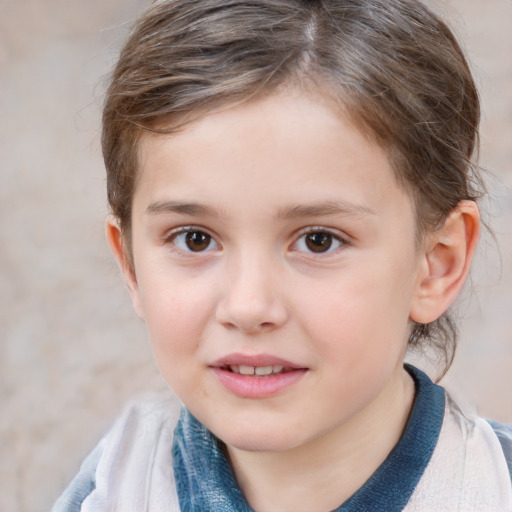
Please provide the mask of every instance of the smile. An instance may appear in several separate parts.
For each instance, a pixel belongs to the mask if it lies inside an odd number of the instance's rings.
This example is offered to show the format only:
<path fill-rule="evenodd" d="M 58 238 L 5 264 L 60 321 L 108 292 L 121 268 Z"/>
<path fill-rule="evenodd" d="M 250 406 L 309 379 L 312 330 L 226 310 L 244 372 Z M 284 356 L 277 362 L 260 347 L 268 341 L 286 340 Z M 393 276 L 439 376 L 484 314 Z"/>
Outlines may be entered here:
<path fill-rule="evenodd" d="M 261 399 L 278 395 L 298 383 L 307 372 L 308 368 L 299 365 L 276 357 L 265 355 L 250 356 L 241 354 L 233 354 L 217 361 L 210 367 L 221 385 L 231 393 L 241 398 Z"/>

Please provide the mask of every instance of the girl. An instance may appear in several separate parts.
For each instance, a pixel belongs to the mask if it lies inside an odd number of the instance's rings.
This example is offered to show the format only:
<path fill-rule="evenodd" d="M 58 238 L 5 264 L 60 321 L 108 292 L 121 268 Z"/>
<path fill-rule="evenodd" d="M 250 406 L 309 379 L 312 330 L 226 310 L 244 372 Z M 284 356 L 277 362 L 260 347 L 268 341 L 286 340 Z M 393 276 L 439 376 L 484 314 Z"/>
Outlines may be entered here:
<path fill-rule="evenodd" d="M 132 405 L 90 456 L 53 511 L 255 511 L 259 512 L 394 511 L 512 511 L 510 429 L 468 415 L 420 370 L 403 364 L 408 346 L 432 345 L 439 350 L 447 368 L 454 353 L 456 330 L 448 310 L 465 282 L 481 227 L 476 201 L 484 190 L 472 158 L 476 146 L 479 115 L 478 96 L 464 56 L 447 26 L 417 0 L 162 0 L 155 3 L 136 25 L 115 69 L 104 107 L 103 146 L 112 214 L 107 223 L 107 239 L 123 273 L 136 312 L 146 323 L 158 368 L 184 405 L 179 416 L 166 401 Z"/>

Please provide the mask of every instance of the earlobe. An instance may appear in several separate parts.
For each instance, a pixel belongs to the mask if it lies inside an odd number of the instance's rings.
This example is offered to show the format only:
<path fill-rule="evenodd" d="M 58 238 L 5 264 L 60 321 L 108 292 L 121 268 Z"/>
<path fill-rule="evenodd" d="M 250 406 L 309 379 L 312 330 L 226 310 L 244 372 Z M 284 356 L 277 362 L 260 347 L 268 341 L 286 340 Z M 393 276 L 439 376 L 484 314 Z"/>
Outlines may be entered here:
<path fill-rule="evenodd" d="M 480 219 L 478 207 L 474 201 L 465 200 L 460 202 L 457 206 L 447 217 L 443 225 L 429 236 L 422 263 L 416 291 L 410 313 L 410 319 L 418 323 L 425 324 L 433 322 L 443 314 L 452 304 L 461 290 L 467 278 L 480 233 Z"/>
<path fill-rule="evenodd" d="M 133 263 L 126 247 L 125 240 L 117 218 L 110 214 L 107 218 L 105 227 L 107 240 L 110 248 L 121 270 L 131 298 L 134 309 L 138 316 L 142 319 L 144 319 L 143 309 L 141 304 L 137 280 Z"/>

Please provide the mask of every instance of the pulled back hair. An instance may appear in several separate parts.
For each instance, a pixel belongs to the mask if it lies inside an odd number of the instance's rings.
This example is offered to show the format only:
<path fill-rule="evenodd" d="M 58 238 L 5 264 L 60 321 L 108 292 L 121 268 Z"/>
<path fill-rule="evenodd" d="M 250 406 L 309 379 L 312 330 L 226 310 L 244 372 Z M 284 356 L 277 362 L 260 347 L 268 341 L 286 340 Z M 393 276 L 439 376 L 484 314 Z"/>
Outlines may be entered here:
<path fill-rule="evenodd" d="M 121 53 L 107 92 L 103 115 L 102 147 L 107 171 L 108 199 L 113 213 L 118 220 L 130 253 L 132 201 L 137 182 L 139 137 L 146 132 L 173 133 L 200 116 L 275 91 L 278 87 L 290 84 L 307 89 L 327 90 L 363 133 L 386 150 L 399 184 L 410 194 L 416 208 L 418 241 L 427 231 L 436 229 L 461 200 L 476 200 L 485 188 L 471 160 L 478 144 L 479 104 L 478 94 L 463 52 L 447 25 L 418 0 L 172 0 L 158 0 L 137 22 Z M 456 343 L 456 326 L 449 314 L 430 324 L 413 324 L 409 341 L 414 347 L 425 340 L 440 351 L 447 369 L 452 361 Z"/>

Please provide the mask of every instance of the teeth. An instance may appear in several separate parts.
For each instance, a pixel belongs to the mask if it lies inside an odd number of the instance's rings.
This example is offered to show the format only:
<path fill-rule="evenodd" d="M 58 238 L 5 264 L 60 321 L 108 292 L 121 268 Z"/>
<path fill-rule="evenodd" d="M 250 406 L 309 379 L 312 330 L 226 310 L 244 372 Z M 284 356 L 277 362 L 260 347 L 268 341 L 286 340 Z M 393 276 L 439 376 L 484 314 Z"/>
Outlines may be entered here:
<path fill-rule="evenodd" d="M 272 373 L 273 371 L 273 367 L 271 366 L 267 366 L 263 367 L 256 367 L 255 370 L 255 374 L 258 375 L 262 376 L 263 375 L 268 375 Z"/>
<path fill-rule="evenodd" d="M 255 367 L 251 366 L 247 366 L 241 365 L 239 367 L 240 374 L 245 375 L 254 375 L 255 373 Z"/>
<path fill-rule="evenodd" d="M 229 367 L 232 372 L 244 375 L 250 375 L 267 376 L 273 374 L 278 374 L 282 372 L 285 366 L 277 365 L 271 366 L 259 367 L 240 365 L 230 365 Z"/>

